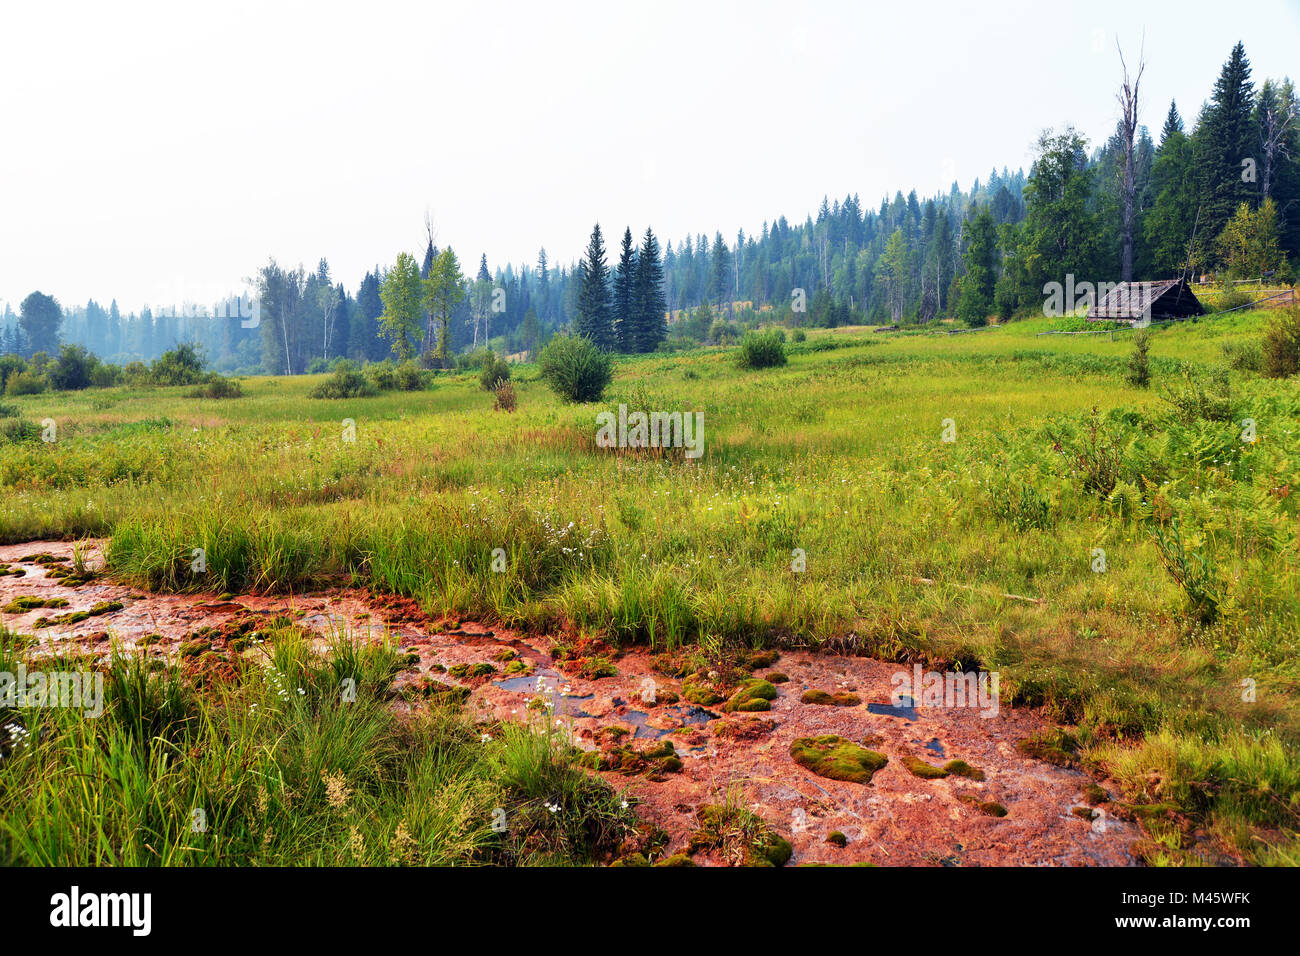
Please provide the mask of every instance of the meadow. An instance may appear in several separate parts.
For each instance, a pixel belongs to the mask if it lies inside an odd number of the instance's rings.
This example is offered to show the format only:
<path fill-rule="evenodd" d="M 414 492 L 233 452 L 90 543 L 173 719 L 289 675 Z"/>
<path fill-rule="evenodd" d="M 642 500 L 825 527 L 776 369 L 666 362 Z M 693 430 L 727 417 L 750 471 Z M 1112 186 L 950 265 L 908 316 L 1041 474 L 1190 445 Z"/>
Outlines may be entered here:
<path fill-rule="evenodd" d="M 240 398 L 187 398 L 185 388 L 115 388 L 7 399 L 20 418 L 54 421 L 58 440 L 0 443 L 0 542 L 109 536 L 108 571 L 145 589 L 211 592 L 294 592 L 341 580 L 414 598 L 431 613 L 543 632 L 582 632 L 651 648 L 810 645 L 947 669 L 999 671 L 1004 704 L 1042 707 L 1064 729 L 1056 749 L 1119 780 L 1130 801 L 1175 807 L 1178 821 L 1149 824 L 1162 863 L 1197 863 L 1196 842 L 1211 838 L 1253 862 L 1300 864 L 1299 664 L 1300 626 L 1300 396 L 1295 383 L 1222 366 L 1230 348 L 1257 341 L 1269 314 L 1245 312 L 1152 330 L 1150 388 L 1126 383 L 1133 334 L 1037 336 L 1062 323 L 1035 319 L 962 334 L 822 329 L 786 346 L 788 365 L 763 371 L 738 369 L 733 348 L 713 347 L 619 360 L 603 402 L 562 405 L 528 364 L 513 367 L 518 410 L 500 412 L 473 373 L 440 373 L 427 390 L 351 399 L 309 398 L 322 376 L 245 378 Z M 629 409 L 704 412 L 704 457 L 596 449 L 597 412 Z M 205 550 L 206 571 L 190 570 L 194 548 Z M 505 550 L 505 571 L 493 571 L 493 550 Z M 472 846 L 448 857 L 475 859 Z"/>

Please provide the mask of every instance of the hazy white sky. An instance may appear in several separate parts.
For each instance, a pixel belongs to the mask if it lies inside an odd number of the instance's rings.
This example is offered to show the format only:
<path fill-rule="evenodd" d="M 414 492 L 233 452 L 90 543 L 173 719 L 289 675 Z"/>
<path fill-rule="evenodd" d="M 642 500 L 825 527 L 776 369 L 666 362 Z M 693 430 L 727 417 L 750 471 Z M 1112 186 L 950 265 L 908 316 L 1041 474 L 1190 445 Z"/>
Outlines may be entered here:
<path fill-rule="evenodd" d="M 1133 64 L 1145 31 L 1144 121 L 1157 135 L 1171 96 L 1191 122 L 1236 39 L 1244 42 L 1258 81 L 1296 70 L 1300 15 L 1297 0 L 1180 0 L 821 2 L 492 3 L 72 3 L 4 1 L 0 8 L 0 300 L 16 305 L 35 288 L 69 305 L 116 298 L 125 312 L 149 303 L 207 302 L 235 290 L 271 255 L 287 266 L 328 257 L 335 277 L 354 291 L 365 269 L 423 249 L 423 214 L 432 212 L 440 245 L 453 245 L 468 272 L 486 251 L 490 266 L 534 260 L 544 244 L 554 264 L 576 260 L 596 219 L 614 245 L 625 224 L 676 241 L 688 233 L 751 231 L 780 214 L 799 221 L 822 200 L 857 192 L 870 207 L 897 189 L 928 195 L 1002 167 L 1026 166 L 1040 129 L 1072 122 L 1097 143 L 1117 119 L 1117 34 Z"/>

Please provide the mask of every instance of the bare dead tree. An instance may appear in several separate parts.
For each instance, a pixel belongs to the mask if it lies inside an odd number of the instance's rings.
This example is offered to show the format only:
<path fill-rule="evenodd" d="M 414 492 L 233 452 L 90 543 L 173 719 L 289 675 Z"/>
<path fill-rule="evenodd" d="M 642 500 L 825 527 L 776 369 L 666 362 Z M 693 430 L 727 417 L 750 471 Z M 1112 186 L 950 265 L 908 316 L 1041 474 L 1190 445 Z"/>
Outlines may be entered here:
<path fill-rule="evenodd" d="M 1265 106 L 1261 132 L 1264 163 L 1262 182 L 1262 200 L 1268 200 L 1271 196 L 1274 173 L 1285 159 L 1289 157 L 1288 132 L 1297 121 L 1296 103 L 1293 91 L 1288 83 L 1277 90 L 1273 101 Z"/>
<path fill-rule="evenodd" d="M 1122 211 L 1122 281 L 1129 282 L 1133 277 L 1135 199 L 1141 160 L 1136 153 L 1136 141 L 1138 122 L 1140 81 L 1145 67 L 1143 56 L 1140 52 L 1137 74 L 1132 81 L 1117 37 L 1117 46 L 1123 70 L 1123 82 L 1120 92 L 1115 95 L 1122 109 L 1120 129 L 1124 150 L 1123 169 L 1121 175 Z"/>
<path fill-rule="evenodd" d="M 428 247 L 436 250 L 436 229 L 431 209 L 426 206 L 424 217 L 424 223 Z M 425 313 L 426 329 L 425 327 L 424 349 L 428 350 L 435 334 L 435 316 L 432 308 L 426 308 Z"/>

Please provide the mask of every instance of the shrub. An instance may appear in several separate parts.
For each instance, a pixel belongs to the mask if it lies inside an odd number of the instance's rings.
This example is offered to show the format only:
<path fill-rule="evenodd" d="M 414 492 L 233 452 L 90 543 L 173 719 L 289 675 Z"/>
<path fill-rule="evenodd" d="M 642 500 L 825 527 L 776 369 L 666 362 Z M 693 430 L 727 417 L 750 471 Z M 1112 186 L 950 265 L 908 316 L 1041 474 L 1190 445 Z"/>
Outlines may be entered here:
<path fill-rule="evenodd" d="M 1150 344 L 1150 334 L 1145 328 L 1135 332 L 1132 352 L 1128 364 L 1127 383 L 1137 388 L 1148 388 L 1150 383 L 1149 354 Z"/>
<path fill-rule="evenodd" d="M 539 362 L 542 380 L 566 402 L 590 402 L 599 400 L 612 377 L 612 364 L 610 356 L 584 337 L 564 334 L 554 335 L 540 353 Z"/>
<path fill-rule="evenodd" d="M 213 372 L 206 382 L 187 393 L 187 397 L 194 398 L 222 399 L 243 397 L 242 385 L 236 380 L 226 378 Z"/>
<path fill-rule="evenodd" d="M 1265 331 L 1262 343 L 1262 372 L 1270 378 L 1286 378 L 1300 373 L 1300 307 L 1294 307 L 1270 321 Z"/>
<path fill-rule="evenodd" d="M 501 384 L 510 380 L 511 374 L 510 366 L 504 359 L 490 352 L 482 364 L 480 376 L 480 385 L 484 390 L 496 391 Z"/>
<path fill-rule="evenodd" d="M 122 369 L 122 378 L 128 385 L 137 386 L 151 384 L 149 369 L 143 362 L 137 360 L 129 363 Z"/>
<path fill-rule="evenodd" d="M 368 365 L 365 370 L 364 376 L 371 386 L 377 391 L 386 391 L 396 389 L 396 376 L 393 364 L 390 360 L 386 359 L 381 362 Z"/>
<path fill-rule="evenodd" d="M 345 361 L 340 363 L 329 377 L 312 389 L 310 395 L 314 398 L 331 399 L 372 396 L 378 391 L 375 387 L 360 370 L 354 362 Z"/>
<path fill-rule="evenodd" d="M 44 378 L 34 370 L 29 368 L 12 374 L 8 378 L 5 390 L 5 394 L 9 396 L 18 396 L 38 394 L 44 392 L 49 385 Z"/>
<path fill-rule="evenodd" d="M 802 329 L 796 329 L 792 332 L 791 339 L 792 343 L 800 343 L 805 341 L 807 337 L 806 332 Z"/>
<path fill-rule="evenodd" d="M 93 368 L 98 364 L 98 359 L 87 351 L 82 345 L 65 344 L 61 349 L 58 357 L 48 372 L 49 381 L 52 388 L 59 391 L 83 390 L 91 384 Z"/>
<path fill-rule="evenodd" d="M 191 385 L 200 383 L 203 378 L 203 358 L 196 346 L 189 344 L 181 344 L 176 349 L 165 352 L 154 362 L 150 371 L 150 377 L 156 385 Z"/>
<path fill-rule="evenodd" d="M 739 367 L 746 369 L 756 369 L 783 366 L 788 362 L 784 345 L 784 336 L 777 329 L 762 333 L 750 331 L 744 334 L 736 360 Z"/>
<path fill-rule="evenodd" d="M 27 369 L 27 362 L 19 356 L 12 354 L 0 355 L 0 392 L 2 392 L 10 376 Z"/>
<path fill-rule="evenodd" d="M 713 321 L 708 330 L 708 340 L 714 344 L 725 345 L 733 343 L 739 335 L 736 325 L 720 318 Z"/>
<path fill-rule="evenodd" d="M 495 409 L 509 412 L 513 412 L 517 406 L 517 397 L 513 384 L 508 380 L 500 381 L 495 390 Z"/>
<path fill-rule="evenodd" d="M 394 388 L 404 391 L 412 391 L 421 390 L 425 384 L 425 374 L 420 364 L 413 360 L 407 360 L 395 368 L 393 375 Z"/>
<path fill-rule="evenodd" d="M 481 369 L 487 361 L 495 357 L 495 353 L 489 348 L 484 345 L 470 352 L 458 354 L 455 358 L 455 367 L 460 370 L 472 370 Z"/>

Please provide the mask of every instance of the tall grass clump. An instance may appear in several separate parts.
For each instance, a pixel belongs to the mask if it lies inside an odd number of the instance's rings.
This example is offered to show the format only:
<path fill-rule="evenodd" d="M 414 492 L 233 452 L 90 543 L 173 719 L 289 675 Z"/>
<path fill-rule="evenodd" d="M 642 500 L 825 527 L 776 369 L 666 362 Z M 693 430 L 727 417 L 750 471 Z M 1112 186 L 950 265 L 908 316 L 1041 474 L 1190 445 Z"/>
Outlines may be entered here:
<path fill-rule="evenodd" d="M 743 369 L 758 369 L 778 367 L 787 364 L 784 333 L 778 329 L 771 329 L 765 332 L 749 331 L 742 338 L 737 355 L 737 366 Z"/>

